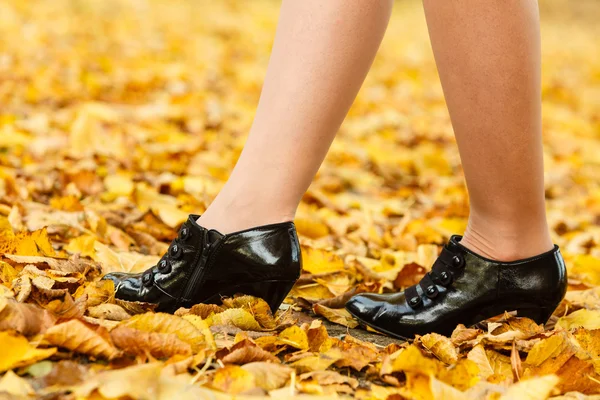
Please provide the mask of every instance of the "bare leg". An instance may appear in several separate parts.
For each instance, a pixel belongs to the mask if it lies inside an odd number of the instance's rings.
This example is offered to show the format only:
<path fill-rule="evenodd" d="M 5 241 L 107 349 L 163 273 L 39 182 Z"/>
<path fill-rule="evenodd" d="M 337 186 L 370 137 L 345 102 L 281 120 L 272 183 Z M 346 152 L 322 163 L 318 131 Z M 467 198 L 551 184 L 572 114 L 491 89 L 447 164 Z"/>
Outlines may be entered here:
<path fill-rule="evenodd" d="M 541 133 L 540 42 L 538 5 L 536 0 L 423 0 L 434 53 L 460 151 L 470 197 L 471 209 L 468 227 L 461 243 L 481 255 L 494 259 L 508 261 L 539 254 L 552 248 L 545 214 Z"/>
<path fill-rule="evenodd" d="M 357 93 L 371 65 L 387 26 L 393 1 L 327 0 L 284 0 L 268 70 L 254 122 L 244 149 L 227 183 L 199 221 L 205 228 L 213 228 L 225 233 L 265 224 L 292 220 L 298 205 L 323 160 L 334 137 Z"/>

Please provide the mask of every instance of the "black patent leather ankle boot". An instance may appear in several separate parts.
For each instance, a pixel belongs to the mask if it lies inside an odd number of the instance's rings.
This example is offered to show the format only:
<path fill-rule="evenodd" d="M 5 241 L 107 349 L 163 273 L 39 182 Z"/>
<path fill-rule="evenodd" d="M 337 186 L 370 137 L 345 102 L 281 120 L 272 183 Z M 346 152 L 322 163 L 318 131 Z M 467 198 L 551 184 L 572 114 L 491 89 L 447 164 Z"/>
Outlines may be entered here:
<path fill-rule="evenodd" d="M 565 295 L 567 283 L 565 264 L 557 245 L 553 250 L 534 257 L 512 262 L 499 262 L 479 256 L 460 244 L 461 236 L 454 235 L 444 248 L 432 268 L 417 285 L 407 288 L 404 292 L 389 294 L 361 294 L 353 297 L 346 305 L 346 309 L 360 322 L 386 334 L 403 339 L 410 339 L 416 334 L 421 335 L 434 332 L 449 336 L 458 324 L 469 326 L 507 311 L 517 311 L 519 316 L 529 317 L 539 324 L 546 322 Z"/>
<path fill-rule="evenodd" d="M 239 293 L 263 298 L 269 305 L 273 312 L 277 310 L 301 273 L 301 252 L 294 224 L 289 222 L 267 225 L 225 235 L 213 230 L 208 230 L 200 226 L 196 221 L 200 216 L 190 215 L 188 219 L 181 227 L 177 238 L 172 242 L 167 253 L 162 257 L 158 264 L 139 274 L 117 273 L 107 274 L 102 278 L 112 280 L 115 284 L 115 296 L 120 299 L 131 301 L 140 301 L 158 304 L 157 311 L 172 313 L 180 307 L 188 307 L 200 303 L 219 303 L 222 297 L 228 297 Z"/>

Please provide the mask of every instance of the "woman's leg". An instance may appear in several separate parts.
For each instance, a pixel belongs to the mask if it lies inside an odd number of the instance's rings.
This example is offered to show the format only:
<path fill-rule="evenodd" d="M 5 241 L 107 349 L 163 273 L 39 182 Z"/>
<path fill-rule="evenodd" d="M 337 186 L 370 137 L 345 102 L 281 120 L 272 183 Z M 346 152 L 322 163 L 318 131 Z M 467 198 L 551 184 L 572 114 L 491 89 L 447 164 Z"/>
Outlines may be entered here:
<path fill-rule="evenodd" d="M 545 214 L 541 133 L 540 50 L 539 16 L 537 0 L 509 0 L 493 1 L 471 0 L 424 0 L 426 14 L 431 41 L 460 152 L 470 197 L 471 211 L 468 226 L 461 243 L 479 254 L 493 259 L 509 261 L 539 254 L 552 248 Z"/>
<path fill-rule="evenodd" d="M 220 193 L 198 221 L 202 226 L 226 233 L 265 224 L 292 220 L 299 203 L 317 171 L 337 131 L 356 95 L 370 67 L 386 29 L 393 1 L 327 0 L 284 0 L 271 57 L 256 115 L 246 144 L 232 174 Z"/>

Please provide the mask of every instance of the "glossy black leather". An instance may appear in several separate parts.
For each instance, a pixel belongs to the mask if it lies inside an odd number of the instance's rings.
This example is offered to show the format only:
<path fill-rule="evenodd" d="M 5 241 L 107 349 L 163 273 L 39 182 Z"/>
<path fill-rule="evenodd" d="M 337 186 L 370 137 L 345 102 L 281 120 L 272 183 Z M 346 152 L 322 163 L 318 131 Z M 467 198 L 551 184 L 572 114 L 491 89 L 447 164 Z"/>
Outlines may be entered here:
<path fill-rule="evenodd" d="M 294 224 L 290 222 L 268 225 L 224 235 L 214 230 L 207 230 L 196 223 L 199 216 L 191 215 L 180 229 L 178 238 L 173 241 L 168 251 L 157 265 L 141 273 L 136 274 L 120 273 L 112 273 L 105 275 L 102 279 L 111 279 L 115 284 L 115 296 L 120 299 L 131 301 L 140 301 L 158 304 L 157 311 L 174 312 L 180 307 L 189 307 L 194 304 L 203 303 L 218 303 L 223 296 L 230 296 L 237 293 L 249 294 L 264 298 L 273 310 L 277 309 L 301 273 L 301 252 Z"/>
<path fill-rule="evenodd" d="M 444 248 L 429 274 L 418 284 L 398 293 L 388 294 L 360 294 L 350 299 L 345 308 L 360 322 L 384 333 L 400 338 L 411 338 L 416 334 L 423 334 L 434 332 L 449 336 L 458 324 L 471 325 L 506 311 L 517 311 L 518 315 L 532 318 L 538 323 L 545 323 L 565 295 L 567 284 L 566 268 L 558 246 L 548 252 L 535 257 L 512 262 L 500 262 L 484 258 L 470 251 L 459 243 L 461 237 L 454 235 Z M 448 271 L 451 276 L 451 282 L 442 282 L 441 271 Z"/>

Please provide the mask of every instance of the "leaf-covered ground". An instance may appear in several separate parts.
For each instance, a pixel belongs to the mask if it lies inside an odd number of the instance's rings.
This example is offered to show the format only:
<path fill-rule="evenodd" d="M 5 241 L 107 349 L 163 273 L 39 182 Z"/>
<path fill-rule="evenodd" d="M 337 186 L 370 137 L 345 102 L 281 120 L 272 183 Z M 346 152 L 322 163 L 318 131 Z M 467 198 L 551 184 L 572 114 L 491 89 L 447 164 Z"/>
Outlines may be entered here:
<path fill-rule="evenodd" d="M 251 122 L 268 59 L 278 11 L 277 1 L 90 1 L 76 0 L 30 1 L 9 0 L 0 2 L 0 299 L 0 399 L 42 398 L 47 399 L 177 399 L 261 395 L 285 397 L 296 395 L 382 399 L 542 399 L 547 397 L 581 399 L 600 391 L 600 60 L 598 48 L 600 6 L 596 0 L 543 0 L 543 85 L 547 199 L 553 238 L 562 248 L 568 263 L 570 292 L 545 327 L 507 314 L 473 328 L 458 326 L 450 338 L 430 333 L 411 342 L 378 346 L 375 334 L 352 329 L 357 325 L 341 307 L 351 294 L 366 291 L 391 292 L 413 284 L 426 272 L 449 235 L 464 230 L 468 206 L 459 160 L 418 1 L 399 1 L 376 63 L 330 153 L 299 209 L 296 221 L 303 246 L 304 274 L 280 310 L 273 316 L 263 301 L 245 296 L 228 300 L 221 306 L 199 305 L 172 315 L 154 313 L 151 306 L 114 300 L 112 283 L 97 281 L 102 274 L 114 270 L 141 271 L 157 262 L 188 213 L 201 213 L 219 190 L 236 160 Z M 328 333 L 324 319 L 343 326 Z"/>

